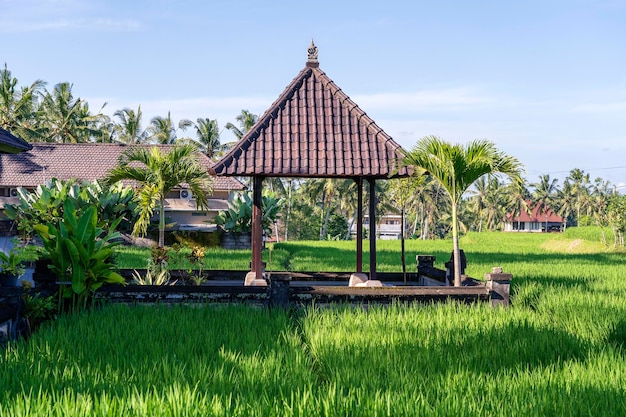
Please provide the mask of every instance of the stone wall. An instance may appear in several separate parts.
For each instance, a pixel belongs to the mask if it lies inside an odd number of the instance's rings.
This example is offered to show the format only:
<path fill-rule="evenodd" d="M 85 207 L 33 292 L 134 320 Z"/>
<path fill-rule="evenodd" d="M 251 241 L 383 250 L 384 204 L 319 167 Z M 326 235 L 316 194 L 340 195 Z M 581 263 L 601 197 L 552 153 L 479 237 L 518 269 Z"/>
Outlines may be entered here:
<path fill-rule="evenodd" d="M 251 232 L 236 233 L 230 232 L 225 232 L 221 237 L 221 247 L 225 249 L 242 250 L 251 248 Z"/>

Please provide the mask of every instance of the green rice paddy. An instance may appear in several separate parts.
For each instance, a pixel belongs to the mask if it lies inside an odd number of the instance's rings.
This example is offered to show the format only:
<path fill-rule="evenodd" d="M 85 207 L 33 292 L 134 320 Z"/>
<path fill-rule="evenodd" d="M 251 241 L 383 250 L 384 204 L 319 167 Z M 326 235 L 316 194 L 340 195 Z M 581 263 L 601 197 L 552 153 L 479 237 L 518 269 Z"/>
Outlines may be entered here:
<path fill-rule="evenodd" d="M 30 339 L 9 345 L 0 355 L 0 416 L 453 416 L 626 416 L 626 292 L 624 255 L 594 241 L 582 240 L 573 235 L 483 234 L 466 235 L 461 242 L 468 258 L 468 274 L 479 278 L 496 265 L 513 274 L 512 305 L 508 309 L 493 308 L 486 304 L 466 305 L 451 304 L 316 308 L 294 311 L 270 310 L 239 305 L 149 306 L 106 305 L 47 324 Z M 283 262 L 293 270 L 340 270 L 350 268 L 355 259 L 349 242 L 302 242 L 276 245 L 271 256 L 282 250 Z M 407 241 L 407 260 L 418 254 L 436 254 L 438 267 L 449 258 L 451 242 Z M 379 242 L 379 268 L 398 271 L 399 242 Z"/>

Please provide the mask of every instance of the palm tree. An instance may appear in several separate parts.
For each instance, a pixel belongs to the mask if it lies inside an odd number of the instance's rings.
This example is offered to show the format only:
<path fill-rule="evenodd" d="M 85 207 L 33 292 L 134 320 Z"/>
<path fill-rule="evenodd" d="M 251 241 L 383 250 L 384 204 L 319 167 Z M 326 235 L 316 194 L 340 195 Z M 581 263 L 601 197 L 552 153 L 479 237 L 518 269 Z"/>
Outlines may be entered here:
<path fill-rule="evenodd" d="M 557 199 L 557 203 L 559 208 L 557 213 L 563 218 L 564 222 L 564 231 L 567 227 L 569 219 L 576 208 L 576 197 L 571 183 L 567 178 L 563 184 L 562 189 L 558 191 Z"/>
<path fill-rule="evenodd" d="M 13 77 L 5 64 L 4 70 L 0 70 L 0 127 L 17 135 L 18 136 L 27 140 L 34 141 L 39 137 L 39 133 L 35 126 L 35 115 L 39 96 L 45 84 L 42 80 L 38 80 L 27 87 L 23 87 L 18 90 L 17 86 L 18 80 Z"/>
<path fill-rule="evenodd" d="M 136 112 L 129 108 L 125 108 L 114 113 L 114 116 L 120 119 L 120 123 L 115 125 L 116 139 L 117 142 L 128 144 L 138 144 L 145 143 L 148 137 L 148 132 L 141 127 L 142 121 L 142 115 L 141 106 L 139 106 Z"/>
<path fill-rule="evenodd" d="M 225 125 L 226 129 L 231 130 L 235 136 L 240 140 L 250 128 L 255 124 L 258 119 L 258 115 L 253 114 L 246 110 L 242 110 L 240 116 L 239 114 L 236 118 L 239 124 L 239 128 L 230 122 Z"/>
<path fill-rule="evenodd" d="M 530 215 L 531 211 L 528 202 L 530 194 L 525 184 L 519 184 L 511 183 L 506 188 L 508 197 L 506 200 L 506 212 L 511 214 L 511 222 L 516 217 L 518 217 L 518 225 L 517 229 L 519 232 L 520 226 L 519 216 L 524 212 Z"/>
<path fill-rule="evenodd" d="M 576 196 L 576 210 L 577 214 L 576 223 L 580 222 L 581 211 L 589 205 L 589 186 L 590 178 L 589 173 L 585 174 L 583 170 L 577 168 L 573 168 L 570 172 L 567 178 L 571 181 L 574 193 Z"/>
<path fill-rule="evenodd" d="M 420 184 L 419 182 L 414 194 L 416 199 L 420 206 L 420 240 L 426 240 L 433 235 L 436 228 L 436 224 L 435 220 L 437 217 L 442 218 L 442 213 L 443 205 L 447 204 L 448 198 L 440 183 L 432 178 L 427 177 Z M 417 217 L 414 226 L 414 232 L 415 234 L 417 223 Z"/>
<path fill-rule="evenodd" d="M 151 120 L 151 124 L 149 128 L 149 132 L 150 138 L 159 144 L 174 144 L 177 140 L 177 130 L 185 131 L 189 127 L 190 127 L 194 124 L 188 119 L 181 119 L 176 127 L 171 117 L 170 111 L 166 118 L 159 116 L 155 117 Z"/>
<path fill-rule="evenodd" d="M 475 181 L 473 189 L 469 189 L 470 199 L 468 208 L 475 212 L 478 218 L 479 223 L 477 228 L 479 233 L 482 232 L 482 228 L 487 208 L 487 204 L 489 189 L 489 180 L 486 175 Z"/>
<path fill-rule="evenodd" d="M 609 181 L 605 181 L 600 178 L 595 178 L 590 198 L 589 208 L 591 212 L 591 216 L 595 219 L 595 223 L 603 227 L 608 225 L 607 209 L 612 196 L 616 192 Z"/>
<path fill-rule="evenodd" d="M 520 162 L 515 158 L 498 151 L 494 144 L 486 140 L 475 140 L 464 146 L 457 144 L 452 145 L 435 136 L 428 136 L 421 139 L 410 152 L 405 152 L 403 164 L 414 167 L 416 175 L 423 175 L 427 173 L 434 178 L 443 186 L 451 201 L 451 212 L 454 267 L 454 286 L 461 286 L 459 239 L 459 229 L 458 208 L 463 194 L 474 182 L 484 175 L 491 174 L 506 174 L 513 182 L 522 183 L 522 167 Z"/>
<path fill-rule="evenodd" d="M 88 103 L 79 98 L 74 98 L 72 92 L 72 85 L 65 82 L 55 85 L 53 91 L 46 94 L 40 107 L 39 112 L 47 141 L 65 143 L 80 143 L 89 142 L 92 137 L 99 137 L 101 132 L 98 127 L 97 123 L 100 119 L 100 115 L 91 115 L 89 108 Z"/>
<path fill-rule="evenodd" d="M 486 214 L 487 212 L 486 224 L 489 231 L 501 230 L 506 216 L 506 210 L 507 204 L 506 197 L 507 185 L 502 182 L 499 178 L 492 176 L 488 176 L 488 188 L 486 198 Z"/>
<path fill-rule="evenodd" d="M 166 195 L 173 189 L 184 184 L 188 186 L 196 201 L 198 210 L 206 209 L 208 203 L 207 199 L 211 189 L 210 178 L 206 169 L 198 161 L 195 147 L 191 145 L 176 145 L 170 151 L 161 152 L 158 147 L 131 147 L 123 153 L 117 166 L 109 172 L 106 178 L 107 183 L 112 184 L 122 180 L 134 180 L 141 185 L 135 195 L 140 211 L 139 217 L 133 229 L 133 235 L 145 235 L 155 208 L 158 203 L 159 211 L 159 247 L 164 246 L 165 215 L 163 208 Z"/>
<path fill-rule="evenodd" d="M 558 192 L 558 188 L 557 185 L 558 179 L 551 179 L 549 174 L 544 174 L 539 176 L 539 183 L 532 183 L 531 186 L 535 189 L 532 194 L 532 197 L 535 204 L 540 204 L 544 206 L 544 208 L 551 208 L 556 197 Z"/>
<path fill-rule="evenodd" d="M 337 179 L 331 178 L 320 178 L 307 181 L 303 184 L 303 192 L 308 195 L 315 206 L 319 201 L 321 204 L 321 217 L 319 239 L 322 240 L 326 237 L 327 225 L 333 208 L 332 206 L 332 202 L 337 190 Z"/>
<path fill-rule="evenodd" d="M 195 142 L 199 144 L 200 148 L 210 159 L 215 160 L 222 156 L 228 149 L 228 146 L 220 144 L 220 134 L 217 120 L 206 118 L 198 118 L 194 126 L 196 133 Z"/>

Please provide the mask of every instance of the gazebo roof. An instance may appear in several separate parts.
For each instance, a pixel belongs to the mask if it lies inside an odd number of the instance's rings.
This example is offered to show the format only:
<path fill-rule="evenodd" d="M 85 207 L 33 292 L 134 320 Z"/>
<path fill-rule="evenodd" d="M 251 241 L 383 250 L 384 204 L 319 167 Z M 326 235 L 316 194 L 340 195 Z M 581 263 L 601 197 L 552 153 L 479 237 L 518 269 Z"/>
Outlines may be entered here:
<path fill-rule="evenodd" d="M 278 98 L 233 148 L 214 167 L 216 174 L 228 176 L 323 177 L 352 178 L 356 177 L 383 178 L 408 176 L 407 167 L 396 172 L 402 155 L 402 148 L 388 135 L 320 69 L 317 57 L 317 48 L 311 43 L 308 60 L 305 66 Z"/>
<path fill-rule="evenodd" d="M 0 127 L 0 153 L 18 153 L 24 151 L 32 150 L 32 146 L 27 142 L 20 138 L 12 134 L 8 131 Z"/>

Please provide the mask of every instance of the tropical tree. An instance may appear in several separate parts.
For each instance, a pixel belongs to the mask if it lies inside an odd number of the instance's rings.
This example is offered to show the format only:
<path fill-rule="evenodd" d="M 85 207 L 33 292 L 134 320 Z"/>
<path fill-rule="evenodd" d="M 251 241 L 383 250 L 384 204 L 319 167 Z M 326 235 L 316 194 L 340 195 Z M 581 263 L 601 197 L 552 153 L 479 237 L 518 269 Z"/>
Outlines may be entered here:
<path fill-rule="evenodd" d="M 511 215 L 511 220 L 518 217 L 524 212 L 530 215 L 531 209 L 529 205 L 530 193 L 524 184 L 509 183 L 506 187 L 506 194 L 507 198 L 505 200 L 506 208 L 506 212 Z M 521 229 L 519 228 L 519 220 L 517 230 Z"/>
<path fill-rule="evenodd" d="M 563 218 L 564 224 L 564 230 L 567 228 L 572 216 L 576 209 L 576 198 L 571 182 L 567 179 L 565 179 L 561 188 L 557 192 L 555 203 L 558 208 L 556 213 Z"/>
<path fill-rule="evenodd" d="M 215 160 L 221 157 L 228 148 L 227 146 L 220 143 L 220 134 L 217 120 L 206 118 L 198 118 L 193 125 L 196 132 L 195 142 L 198 143 L 200 148 L 210 159 Z"/>
<path fill-rule="evenodd" d="M 142 115 L 141 106 L 138 106 L 137 111 L 127 108 L 114 112 L 115 117 L 119 118 L 120 122 L 115 124 L 116 141 L 121 143 L 130 144 L 141 144 L 146 142 L 149 132 L 142 129 Z"/>
<path fill-rule="evenodd" d="M 603 226 L 607 223 L 607 209 L 612 195 L 616 193 L 615 189 L 609 181 L 605 181 L 600 178 L 595 178 L 590 197 L 589 208 L 591 216 L 594 218 L 596 223 Z"/>
<path fill-rule="evenodd" d="M 69 143 L 80 143 L 89 142 L 92 137 L 99 137 L 101 132 L 97 123 L 100 119 L 100 115 L 91 115 L 89 108 L 88 103 L 79 98 L 74 98 L 71 84 L 64 82 L 56 85 L 51 92 L 47 92 L 39 109 L 38 116 L 40 118 L 46 141 L 52 142 Z"/>
<path fill-rule="evenodd" d="M 258 119 L 258 115 L 253 114 L 246 110 L 242 110 L 240 115 L 236 116 L 236 119 L 239 125 L 239 128 L 230 122 L 225 125 L 226 129 L 232 131 L 235 136 L 240 140 L 250 128 L 255 124 Z"/>
<path fill-rule="evenodd" d="M 0 70 L 0 127 L 13 133 L 26 140 L 33 141 L 39 137 L 39 133 L 35 126 L 35 114 L 38 104 L 38 98 L 45 84 L 42 80 L 38 80 L 27 87 L 17 88 L 18 80 L 13 77 L 5 64 L 4 70 Z"/>
<path fill-rule="evenodd" d="M 577 225 L 581 217 L 581 212 L 585 210 L 589 205 L 590 183 L 590 178 L 589 174 L 578 168 L 573 168 L 570 172 L 567 179 L 571 181 L 573 193 L 576 195 L 576 219 Z"/>
<path fill-rule="evenodd" d="M 436 225 L 436 218 L 442 219 L 444 204 L 447 208 L 448 202 L 448 197 L 440 183 L 431 177 L 427 177 L 419 184 L 414 193 L 414 197 L 419 207 L 420 240 L 426 240 L 435 235 Z M 418 222 L 417 216 L 413 228 L 413 234 L 416 234 Z"/>
<path fill-rule="evenodd" d="M 614 193 L 611 197 L 607 209 L 607 214 L 609 225 L 613 228 L 614 234 L 614 245 L 624 246 L 624 235 L 626 232 L 626 195 L 621 195 L 618 193 Z"/>
<path fill-rule="evenodd" d="M 420 180 L 424 177 L 420 176 L 421 177 L 401 178 L 390 181 L 389 190 L 389 197 L 396 210 L 399 210 L 401 215 L 401 262 L 403 273 L 404 283 L 407 279 L 406 274 L 405 240 L 406 236 L 405 219 L 406 213 L 412 198 L 412 190 L 415 186 L 415 178 L 419 178 Z"/>
<path fill-rule="evenodd" d="M 464 193 L 473 183 L 481 177 L 488 174 L 504 174 L 509 177 L 512 182 L 522 183 L 522 166 L 518 160 L 499 151 L 492 142 L 485 140 L 475 140 L 464 146 L 457 144 L 450 144 L 435 136 L 428 136 L 421 139 L 410 152 L 405 152 L 403 163 L 413 167 L 416 175 L 428 174 L 434 178 L 442 185 L 451 201 L 451 213 L 454 267 L 454 286 L 461 286 L 458 207 Z"/>
<path fill-rule="evenodd" d="M 357 218 L 358 212 L 358 196 L 357 191 L 358 189 L 357 182 L 352 180 L 341 180 L 338 186 L 337 199 L 337 207 L 344 218 L 349 220 L 347 226 L 347 230 L 343 240 L 349 240 L 351 236 L 353 226 Z"/>
<path fill-rule="evenodd" d="M 173 144 L 178 140 L 177 133 L 178 130 L 184 131 L 194 123 L 187 119 L 181 119 L 176 126 L 172 119 L 169 111 L 167 117 L 158 116 L 153 118 L 149 127 L 149 135 L 150 139 L 159 144 Z"/>
<path fill-rule="evenodd" d="M 320 224 L 319 239 L 321 240 L 325 239 L 329 219 L 333 209 L 332 202 L 334 196 L 337 191 L 337 185 L 339 180 L 332 178 L 321 178 L 309 180 L 303 184 L 303 192 L 308 195 L 311 201 L 315 202 L 315 205 L 320 204 L 321 210 L 320 214 L 322 219 Z"/>
<path fill-rule="evenodd" d="M 506 196 L 507 190 L 502 182 L 496 177 L 487 175 L 480 178 L 475 182 L 473 187 L 468 190 L 470 197 L 465 207 L 471 213 L 475 213 L 478 220 L 477 231 L 481 232 L 484 224 L 487 229 L 491 231 L 499 229 L 506 214 L 507 207 Z"/>
<path fill-rule="evenodd" d="M 176 145 L 169 150 L 162 151 L 156 146 L 149 149 L 144 147 L 132 147 L 128 149 L 121 155 L 118 165 L 110 171 L 106 178 L 107 183 L 112 184 L 122 180 L 134 180 L 140 184 L 139 188 L 135 195 L 139 210 L 139 217 L 133 229 L 133 235 L 145 235 L 155 208 L 159 206 L 159 247 L 164 247 L 165 214 L 163 208 L 166 195 L 173 189 L 184 184 L 188 187 L 195 198 L 198 210 L 205 210 L 208 206 L 208 196 L 211 191 L 211 182 L 206 168 L 201 165 L 198 160 L 195 147 L 191 145 Z"/>
<path fill-rule="evenodd" d="M 539 182 L 530 184 L 534 189 L 531 195 L 533 200 L 535 204 L 540 204 L 547 208 L 552 208 L 557 197 L 558 191 L 557 182 L 558 184 L 558 179 L 551 179 L 549 174 L 544 174 L 539 176 Z"/>

